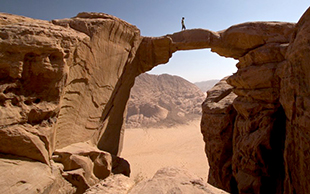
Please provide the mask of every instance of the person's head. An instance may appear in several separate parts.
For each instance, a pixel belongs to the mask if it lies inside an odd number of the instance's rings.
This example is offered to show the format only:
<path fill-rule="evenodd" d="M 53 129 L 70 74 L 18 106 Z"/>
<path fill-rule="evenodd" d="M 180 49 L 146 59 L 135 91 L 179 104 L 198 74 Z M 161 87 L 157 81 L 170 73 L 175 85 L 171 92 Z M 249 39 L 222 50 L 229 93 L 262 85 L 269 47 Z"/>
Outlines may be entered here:
<path fill-rule="evenodd" d="M 186 18 L 182 17 L 183 20 Z"/>

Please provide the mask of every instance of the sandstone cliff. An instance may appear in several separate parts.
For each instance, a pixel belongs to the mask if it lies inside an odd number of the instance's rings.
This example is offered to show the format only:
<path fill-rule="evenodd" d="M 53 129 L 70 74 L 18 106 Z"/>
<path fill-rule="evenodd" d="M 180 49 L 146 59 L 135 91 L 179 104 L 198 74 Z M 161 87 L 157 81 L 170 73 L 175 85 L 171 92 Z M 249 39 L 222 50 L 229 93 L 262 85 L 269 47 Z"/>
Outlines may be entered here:
<path fill-rule="evenodd" d="M 238 59 L 238 72 L 226 80 L 232 87 L 225 85 L 224 79 L 208 96 L 203 106 L 202 129 L 211 168 L 210 183 L 233 193 L 309 193 L 309 160 L 309 91 L 309 42 L 310 8 L 296 24 L 281 22 L 250 22 L 236 25 L 219 32 L 200 29 L 187 30 L 160 37 L 141 37 L 137 27 L 110 15 L 99 13 L 82 13 L 71 19 L 55 20 L 51 22 L 38 20 L 7 14 L 0 14 L 0 149 L 1 155 L 0 162 L 7 165 L 7 169 L 37 169 L 36 174 L 29 170 L 5 171 L 0 175 L 6 178 L 0 184 L 1 193 L 37 192 L 42 193 L 82 193 L 89 187 L 113 173 L 130 174 L 129 163 L 116 156 L 121 150 L 124 118 L 127 101 L 135 79 L 138 75 L 151 69 L 156 65 L 166 63 L 175 51 L 208 48 L 222 56 Z M 18 172 L 22 172 L 26 176 L 21 176 Z M 215 143 L 213 138 L 221 141 Z"/>
<path fill-rule="evenodd" d="M 166 74 L 160 75 L 152 75 L 144 73 L 137 77 L 135 81 L 135 84 L 131 90 L 131 92 L 127 107 L 128 107 L 127 115 L 126 128 L 145 127 L 170 127 L 174 125 L 184 124 L 190 121 L 201 117 L 201 104 L 204 99 L 204 94 L 195 85 L 180 77 Z"/>
<path fill-rule="evenodd" d="M 310 193 L 308 170 L 310 156 L 308 152 L 309 141 L 308 112 L 307 97 L 309 92 L 308 88 L 309 44 L 310 9 L 309 8 L 296 25 L 286 25 L 278 34 L 282 34 L 283 39 L 270 42 L 266 41 L 254 48 L 249 49 L 243 56 L 239 57 L 238 70 L 235 74 L 228 78 L 226 83 L 222 80 L 223 87 L 216 86 L 209 94 L 203 105 L 203 113 L 201 128 L 206 144 L 206 151 L 210 165 L 209 183 L 232 193 Z M 245 42 L 254 42 L 258 40 L 253 36 Z M 216 125 L 210 120 L 217 121 Z M 245 41 L 242 37 L 239 42 Z M 265 32 L 267 36 L 272 35 Z"/>

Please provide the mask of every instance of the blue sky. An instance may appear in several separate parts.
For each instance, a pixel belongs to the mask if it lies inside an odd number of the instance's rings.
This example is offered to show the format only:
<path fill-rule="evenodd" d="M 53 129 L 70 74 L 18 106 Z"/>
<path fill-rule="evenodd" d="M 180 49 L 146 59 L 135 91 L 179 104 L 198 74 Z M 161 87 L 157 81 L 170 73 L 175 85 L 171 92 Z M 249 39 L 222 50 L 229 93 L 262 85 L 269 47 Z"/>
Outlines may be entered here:
<path fill-rule="evenodd" d="M 0 0 L 0 12 L 22 15 L 34 18 L 48 20 L 66 18 L 72 17 L 83 11 L 102 12 L 116 16 L 136 26 L 140 29 L 143 36 L 160 36 L 176 32 L 181 29 L 180 19 L 185 16 L 185 23 L 187 28 L 203 28 L 215 31 L 226 29 L 232 25 L 250 21 L 279 21 L 296 22 L 310 5 L 309 0 L 203 0 Z M 167 73 L 180 76 L 193 82 L 215 79 L 220 79 L 236 71 L 236 61 L 218 56 L 217 54 L 211 53 L 209 49 L 193 51 L 182 51 L 176 52 L 167 64 L 156 67 L 150 72 L 156 74 Z"/>

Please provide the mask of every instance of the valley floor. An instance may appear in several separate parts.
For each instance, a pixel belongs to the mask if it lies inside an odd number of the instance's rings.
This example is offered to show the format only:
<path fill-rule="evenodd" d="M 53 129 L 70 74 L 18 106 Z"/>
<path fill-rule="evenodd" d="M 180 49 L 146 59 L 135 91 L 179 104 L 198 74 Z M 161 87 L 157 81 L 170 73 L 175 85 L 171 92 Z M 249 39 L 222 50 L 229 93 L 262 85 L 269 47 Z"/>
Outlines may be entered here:
<path fill-rule="evenodd" d="M 131 176 L 135 181 L 139 181 L 150 178 L 154 175 L 156 171 L 163 167 L 171 166 L 185 169 L 193 174 L 195 174 L 207 181 L 209 166 L 204 150 L 204 144 L 202 135 L 200 132 L 200 120 L 194 120 L 188 124 L 177 126 L 170 128 L 152 128 L 144 129 L 140 128 L 132 129 L 127 129 L 125 133 L 123 149 L 121 156 L 130 162 L 131 168 Z M 225 193 L 221 191 L 214 188 L 214 193 Z"/>

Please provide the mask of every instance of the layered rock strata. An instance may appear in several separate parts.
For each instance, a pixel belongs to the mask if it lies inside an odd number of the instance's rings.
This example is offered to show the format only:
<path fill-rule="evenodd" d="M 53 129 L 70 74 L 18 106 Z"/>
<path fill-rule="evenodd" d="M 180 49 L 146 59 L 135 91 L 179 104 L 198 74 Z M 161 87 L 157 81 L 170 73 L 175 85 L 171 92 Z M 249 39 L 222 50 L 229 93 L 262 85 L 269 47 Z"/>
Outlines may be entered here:
<path fill-rule="evenodd" d="M 211 168 L 210 181 L 217 186 L 234 193 L 263 193 L 271 191 L 275 193 L 309 193 L 309 179 L 307 175 L 309 163 L 308 111 L 309 45 L 309 26 L 310 10 L 308 10 L 297 24 L 281 22 L 252 22 L 236 25 L 219 32 L 200 29 L 187 30 L 160 37 L 142 37 L 137 27 L 107 14 L 91 13 L 82 13 L 72 19 L 55 20 L 51 22 L 6 14 L 0 14 L 0 145 L 1 158 L 7 163 L 17 160 L 31 162 L 30 166 L 37 164 L 39 169 L 47 172 L 45 177 L 58 177 L 56 181 L 44 181 L 45 185 L 35 185 L 27 188 L 44 193 L 50 191 L 72 191 L 83 192 L 87 187 L 71 186 L 75 184 L 73 178 L 69 187 L 65 179 L 55 175 L 65 171 L 80 169 L 85 185 L 91 185 L 104 176 L 98 175 L 89 167 L 99 161 L 116 168 L 120 166 L 118 172 L 129 173 L 127 163 L 118 158 L 113 166 L 113 160 L 121 150 L 124 118 L 126 114 L 126 104 L 135 79 L 138 75 L 151 69 L 157 65 L 168 62 L 174 51 L 208 48 L 222 56 L 238 59 L 238 72 L 226 80 L 233 87 L 233 91 L 237 96 L 231 106 L 232 94 L 226 93 L 232 89 L 224 89 L 224 94 L 211 93 L 204 104 L 202 127 Z M 83 142 L 100 152 L 105 151 L 106 159 L 78 154 L 73 150 L 66 161 L 56 165 L 51 159 L 55 150 L 67 149 L 73 144 Z M 15 193 L 32 181 L 11 178 L 5 183 L 7 191 Z M 74 169 L 63 170 L 67 163 L 75 165 Z M 218 146 L 216 154 L 209 148 L 210 144 Z M 218 121 L 217 125 L 204 119 L 209 117 Z M 211 142 L 214 135 L 222 144 Z M 21 161 L 16 165 L 24 165 Z M 2 176 L 7 176 L 8 170 Z"/>
<path fill-rule="evenodd" d="M 72 144 L 89 141 L 88 145 L 96 146 L 100 139 L 108 138 L 106 142 L 98 144 L 106 153 L 112 160 L 103 157 L 103 160 L 93 159 L 94 154 L 84 155 L 70 154 L 58 161 L 66 168 L 56 166 L 57 171 L 66 171 L 62 175 L 74 185 L 79 193 L 110 174 L 103 176 L 98 175 L 98 169 L 87 169 L 89 165 L 93 165 L 91 161 L 110 166 L 108 170 L 116 173 L 120 172 L 129 175 L 129 164 L 116 156 L 121 142 L 121 133 L 125 107 L 131 86 L 138 72 L 136 68 L 129 70 L 137 49 L 142 39 L 137 28 L 115 17 L 105 14 L 83 13 L 72 19 L 56 20 L 51 22 L 31 19 L 25 17 L 6 14 L 1 14 L 0 20 L 1 28 L 0 35 L 1 39 L 0 76 L 1 80 L 0 91 L 0 111 L 1 141 L 0 152 L 30 159 L 44 163 L 51 169 L 51 156 L 62 148 L 68 149 Z M 7 182 L 6 187 L 13 187 L 18 180 L 9 179 L 13 182 Z M 74 177 L 81 176 L 82 182 L 74 183 Z M 61 189 L 61 185 L 54 184 L 56 188 Z M 67 170 L 80 171 L 75 173 Z M 68 163 L 74 165 L 68 168 Z M 10 189 L 14 193 L 18 190 Z M 126 91 L 124 96 L 122 90 Z M 31 188 L 36 190 L 36 186 Z"/>
<path fill-rule="evenodd" d="M 201 130 L 205 143 L 205 150 L 207 154 L 210 166 L 208 182 L 216 187 L 224 189 L 231 192 L 231 184 L 234 184 L 233 180 L 234 180 L 232 173 L 232 164 L 233 142 L 232 138 L 234 130 L 234 124 L 237 113 L 232 104 L 237 95 L 231 91 L 234 88 L 226 83 L 227 78 L 224 78 L 211 89 L 207 93 L 207 97 L 202 106 L 203 112 L 201 122 Z"/>
<path fill-rule="evenodd" d="M 203 105 L 203 114 L 201 128 L 206 144 L 206 151 L 210 165 L 209 181 L 216 186 L 232 193 L 309 193 L 309 187 L 307 183 L 309 179 L 305 173 L 310 172 L 307 168 L 309 155 L 307 152 L 308 148 L 308 119 L 307 112 L 308 80 L 309 46 L 308 42 L 309 38 L 310 10 L 308 9 L 294 28 L 287 24 L 286 34 L 281 35 L 283 39 L 270 42 L 265 42 L 249 50 L 239 57 L 238 71 L 227 79 L 227 83 L 233 87 L 232 91 L 238 96 L 223 107 L 224 98 L 214 101 L 214 89 L 216 95 L 223 97 L 228 96 L 227 90 L 216 87 L 211 90 Z M 218 125 L 209 122 L 218 112 L 223 113 L 219 122 L 224 124 Z M 256 42 L 251 39 L 242 39 L 238 41 Z M 224 118 L 224 115 L 230 115 L 230 118 Z"/>

